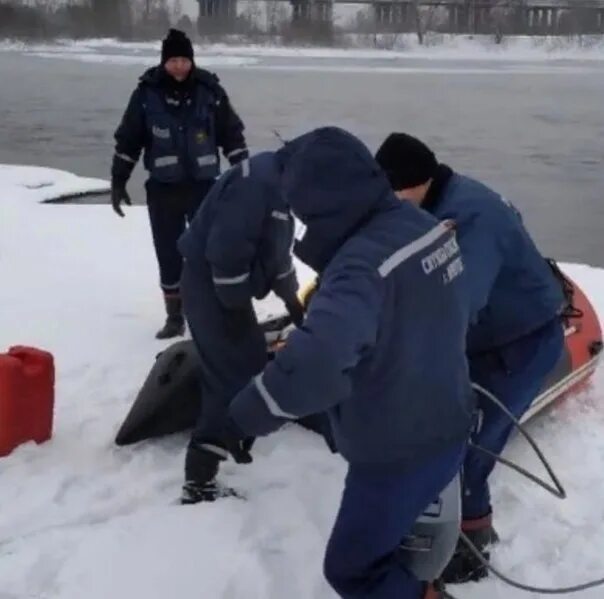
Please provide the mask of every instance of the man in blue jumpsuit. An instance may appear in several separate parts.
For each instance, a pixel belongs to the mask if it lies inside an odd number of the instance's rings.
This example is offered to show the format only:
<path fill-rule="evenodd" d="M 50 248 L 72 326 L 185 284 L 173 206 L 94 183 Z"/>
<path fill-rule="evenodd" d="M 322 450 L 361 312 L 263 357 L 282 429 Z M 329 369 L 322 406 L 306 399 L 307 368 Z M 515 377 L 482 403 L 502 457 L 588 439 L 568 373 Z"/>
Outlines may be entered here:
<path fill-rule="evenodd" d="M 219 173 L 219 146 L 232 166 L 248 157 L 242 122 L 232 106 L 216 75 L 195 67 L 192 44 L 185 34 L 171 29 L 162 46 L 161 64 L 145 72 L 131 98 L 115 135 L 116 143 L 112 167 L 112 207 L 119 216 L 124 216 L 121 203 L 131 204 L 126 185 L 143 149 L 145 167 L 149 173 L 146 189 L 148 210 L 167 316 L 165 324 L 157 334 L 157 338 L 164 339 L 184 334 L 184 326 L 180 294 L 182 259 L 177 248 L 177 241 L 194 215 Z"/>
<path fill-rule="evenodd" d="M 291 333 L 283 350 L 232 400 L 224 432 L 227 448 L 237 456 L 243 439 L 267 434 L 289 421 L 311 414 L 328 411 L 337 450 L 350 463 L 339 511 L 328 545 L 324 565 L 325 576 L 340 597 L 362 599 L 440 599 L 447 596 L 428 581 L 420 581 L 402 563 L 396 550 L 422 512 L 458 473 L 464 453 L 474 406 L 465 353 L 468 313 L 463 294 L 463 265 L 451 226 L 397 199 L 368 149 L 357 139 L 341 129 L 327 127 L 302 135 L 277 152 L 283 170 L 282 181 L 285 198 L 295 215 L 306 225 L 305 235 L 295 245 L 295 254 L 321 276 L 321 285 L 315 293 L 301 327 Z"/>
<path fill-rule="evenodd" d="M 477 181 L 453 172 L 448 166 L 438 163 L 432 151 L 422 141 L 403 133 L 393 133 L 383 142 L 375 157 L 388 176 L 398 197 L 419 206 L 441 220 L 454 220 L 467 275 L 468 299 L 472 316 L 467 338 L 470 369 L 473 382 L 495 395 L 518 419 L 527 410 L 562 353 L 564 341 L 562 323 L 559 314 L 563 304 L 562 289 L 547 261 L 542 257 L 524 226 L 517 210 L 497 193 Z M 492 525 L 492 511 L 488 481 L 495 464 L 493 459 L 476 451 L 470 451 L 464 463 L 463 530 L 482 550 L 498 539 Z M 494 405 L 481 396 L 482 423 L 473 441 L 496 454 L 501 454 L 513 429 L 512 422 Z M 445 572 L 445 581 L 461 582 L 486 576 L 487 571 L 461 543 L 456 554 Z"/>
<path fill-rule="evenodd" d="M 304 314 L 296 295 L 298 285 L 291 254 L 294 232 L 294 220 L 280 193 L 277 166 L 273 152 L 264 152 L 230 169 L 216 183 L 179 242 L 179 247 L 185 260 L 181 284 L 185 312 L 191 333 L 200 356 L 202 397 L 200 417 L 187 451 L 182 503 L 193 503 L 213 500 L 226 491 L 216 481 L 219 463 L 228 455 L 221 431 L 230 401 L 245 384 L 264 367 L 267 360 L 267 346 L 252 305 L 252 298 L 262 299 L 272 291 L 283 300 L 294 322 L 300 323 Z M 243 454 L 236 459 L 245 462 L 248 458 Z"/>

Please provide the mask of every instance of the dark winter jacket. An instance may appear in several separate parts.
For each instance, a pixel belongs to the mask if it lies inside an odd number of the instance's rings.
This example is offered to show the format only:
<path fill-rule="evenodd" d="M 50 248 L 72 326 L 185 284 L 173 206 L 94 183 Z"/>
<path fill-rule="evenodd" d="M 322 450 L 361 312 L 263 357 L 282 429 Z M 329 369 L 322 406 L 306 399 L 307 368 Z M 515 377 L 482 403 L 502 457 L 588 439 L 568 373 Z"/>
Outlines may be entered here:
<path fill-rule="evenodd" d="M 294 231 L 294 220 L 280 193 L 274 153 L 266 152 L 254 156 L 224 173 L 211 189 L 188 229 L 179 240 L 179 250 L 189 264 L 202 270 L 210 269 L 213 284 L 219 300 L 226 309 L 235 309 L 247 306 L 253 297 L 260 299 L 264 297 L 272 290 L 287 303 L 295 296 L 298 285 L 291 254 Z"/>
<path fill-rule="evenodd" d="M 297 242 L 295 253 L 321 275 L 321 285 L 314 296 L 304 324 L 290 335 L 286 345 L 260 375 L 235 397 L 231 405 L 231 418 L 248 435 L 263 435 L 275 429 L 286 420 L 328 410 L 338 451 L 352 463 L 406 467 L 455 443 L 463 442 L 468 432 L 473 403 L 465 354 L 465 338 L 468 316 L 462 288 L 463 266 L 453 231 L 423 211 L 397 200 L 365 145 L 338 128 L 324 128 L 298 138 L 277 153 L 284 164 L 283 182 L 287 200 L 293 211 L 307 227 L 303 240 Z"/>
<path fill-rule="evenodd" d="M 561 287 L 546 260 L 542 257 L 524 226 L 518 211 L 498 194 L 479 182 L 452 172 L 448 167 L 440 166 L 435 187 L 422 206 L 439 219 L 452 219 L 456 225 L 457 237 L 464 260 L 472 316 L 468 336 L 468 352 L 470 356 L 495 349 L 518 339 L 542 327 L 556 317 L 562 307 L 563 297 Z"/>
<path fill-rule="evenodd" d="M 147 71 L 141 78 L 138 86 L 132 95 L 120 125 L 115 134 L 116 145 L 112 168 L 112 179 L 117 182 L 126 183 L 144 148 L 144 165 L 153 180 L 170 184 L 214 179 L 220 172 L 219 147 L 232 165 L 248 157 L 242 122 L 232 107 L 228 97 L 215 75 L 200 69 L 194 69 L 187 81 L 179 84 L 159 66 Z"/>

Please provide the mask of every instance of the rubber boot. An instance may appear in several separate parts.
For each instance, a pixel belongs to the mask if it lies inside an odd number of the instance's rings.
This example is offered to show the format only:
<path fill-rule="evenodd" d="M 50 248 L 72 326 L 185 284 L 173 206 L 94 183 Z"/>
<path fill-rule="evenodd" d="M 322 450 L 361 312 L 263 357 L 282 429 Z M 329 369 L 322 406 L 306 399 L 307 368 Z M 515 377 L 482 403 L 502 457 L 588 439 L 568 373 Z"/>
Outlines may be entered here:
<path fill-rule="evenodd" d="M 157 332 L 156 337 L 158 339 L 167 339 L 184 335 L 185 324 L 182 312 L 182 301 L 179 295 L 172 295 L 164 294 L 164 298 L 167 317 L 164 326 Z"/>
<path fill-rule="evenodd" d="M 187 451 L 185 463 L 185 482 L 183 486 L 180 501 L 183 506 L 203 502 L 212 502 L 221 497 L 237 496 L 234 490 L 219 484 L 216 480 L 220 461 L 226 459 L 226 450 L 217 445 L 201 443 L 192 440 L 189 444 Z"/>
<path fill-rule="evenodd" d="M 457 544 L 455 552 L 451 560 L 442 575 L 443 582 L 457 584 L 480 580 L 488 576 L 488 569 L 470 550 L 461 538 Z M 462 521 L 461 529 L 481 553 L 485 561 L 489 562 L 490 556 L 488 548 L 500 540 L 492 524 L 492 513 L 484 517 L 476 519 Z"/>

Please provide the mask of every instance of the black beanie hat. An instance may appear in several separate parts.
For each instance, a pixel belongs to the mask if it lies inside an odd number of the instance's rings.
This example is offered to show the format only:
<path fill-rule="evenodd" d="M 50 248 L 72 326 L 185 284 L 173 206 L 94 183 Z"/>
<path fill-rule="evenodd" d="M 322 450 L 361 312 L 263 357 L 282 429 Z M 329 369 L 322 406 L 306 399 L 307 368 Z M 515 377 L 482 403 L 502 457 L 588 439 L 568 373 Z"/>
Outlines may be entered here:
<path fill-rule="evenodd" d="M 385 172 L 392 186 L 395 191 L 412 188 L 425 183 L 435 176 L 438 165 L 435 155 L 422 141 L 405 133 L 391 133 L 383 143 L 376 154 L 375 159 Z"/>
<path fill-rule="evenodd" d="M 184 32 L 174 29 L 170 29 L 167 36 L 162 43 L 162 50 L 161 59 L 162 65 L 171 58 L 180 57 L 188 58 L 193 61 L 194 57 L 193 47 L 191 41 Z"/>

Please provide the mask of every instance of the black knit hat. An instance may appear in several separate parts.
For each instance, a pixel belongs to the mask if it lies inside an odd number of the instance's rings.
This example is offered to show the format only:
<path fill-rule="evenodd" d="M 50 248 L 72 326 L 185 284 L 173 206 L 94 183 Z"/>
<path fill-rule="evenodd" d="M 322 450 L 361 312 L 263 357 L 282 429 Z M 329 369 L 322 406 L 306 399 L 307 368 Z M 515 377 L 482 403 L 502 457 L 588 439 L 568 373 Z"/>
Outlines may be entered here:
<path fill-rule="evenodd" d="M 168 34 L 162 43 L 162 48 L 161 61 L 164 65 L 169 58 L 182 57 L 187 58 L 193 61 L 194 59 L 194 51 L 191 41 L 184 32 L 174 29 L 170 29 Z"/>
<path fill-rule="evenodd" d="M 405 133 L 391 133 L 383 143 L 376 154 L 375 159 L 385 172 L 394 190 L 409 189 L 425 183 L 434 177 L 438 166 L 438 162 L 433 152 L 420 140 Z"/>

